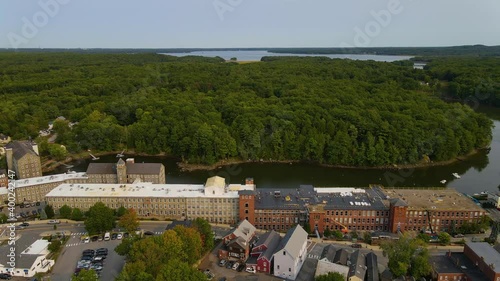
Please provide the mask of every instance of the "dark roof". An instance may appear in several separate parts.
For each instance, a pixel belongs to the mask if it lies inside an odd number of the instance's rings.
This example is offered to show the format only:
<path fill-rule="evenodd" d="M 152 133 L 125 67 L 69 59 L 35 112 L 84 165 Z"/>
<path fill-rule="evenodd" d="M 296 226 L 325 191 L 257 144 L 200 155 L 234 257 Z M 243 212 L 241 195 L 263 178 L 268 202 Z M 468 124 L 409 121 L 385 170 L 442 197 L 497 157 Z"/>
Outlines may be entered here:
<path fill-rule="evenodd" d="M 192 221 L 190 220 L 184 220 L 180 221 L 173 221 L 172 223 L 168 224 L 165 230 L 170 230 L 174 228 L 179 225 L 181 226 L 188 227 L 186 228 L 192 227 Z"/>
<path fill-rule="evenodd" d="M 496 273 L 500 273 L 500 253 L 495 250 L 489 243 L 483 242 L 476 242 L 474 243 L 468 242 L 465 247 L 467 247 L 473 251 L 476 255 L 482 259 L 485 264 L 489 265 L 493 265 L 492 267 L 492 271 Z"/>
<path fill-rule="evenodd" d="M 237 193 L 240 195 L 254 195 L 255 193 L 255 191 L 251 190 L 242 190 Z"/>
<path fill-rule="evenodd" d="M 366 255 L 367 276 L 367 281 L 379 281 L 379 274 L 377 256 L 375 253 L 371 252 Z"/>
<path fill-rule="evenodd" d="M 438 274 L 451 273 L 462 273 L 462 272 L 458 266 L 451 260 L 451 258 L 445 255 L 441 255 L 439 256 L 431 256 L 430 258 L 430 262 L 433 268 Z"/>
<path fill-rule="evenodd" d="M 13 141 L 6 145 L 7 150 L 8 149 L 12 149 L 13 153 L 13 157 L 16 159 L 20 159 L 27 154 L 31 154 L 37 156 L 39 155 L 34 151 L 32 145 L 35 144 L 29 141 Z"/>
<path fill-rule="evenodd" d="M 393 275 L 391 271 L 388 268 L 382 272 L 380 277 L 381 277 L 382 280 L 390 280 L 392 281 L 393 279 Z"/>
<path fill-rule="evenodd" d="M 337 249 L 332 245 L 326 245 L 328 246 L 324 247 L 320 258 L 321 260 L 326 258 L 329 262 L 334 263 L 335 258 L 337 251 Z"/>
<path fill-rule="evenodd" d="M 339 249 L 336 253 L 335 257 L 333 261 L 335 263 L 343 265 L 347 265 L 347 263 L 349 256 L 349 252 L 345 249 Z"/>
<path fill-rule="evenodd" d="M 39 256 L 43 256 L 44 255 L 40 255 L 22 254 L 20 258 L 16 258 L 16 266 L 17 268 L 30 269 L 35 261 Z"/>
<path fill-rule="evenodd" d="M 488 280 L 487 276 L 482 272 L 480 270 L 471 260 L 466 257 L 464 253 L 452 253 L 447 255 L 437 256 L 430 256 L 430 262 L 434 270 L 438 273 L 462 273 L 466 275 L 471 280 Z"/>
<path fill-rule="evenodd" d="M 280 189 L 266 188 L 262 188 L 256 189 L 255 204 L 255 209 L 281 209 L 288 210 L 292 209 L 299 210 L 305 210 L 305 203 L 319 203 L 319 200 L 317 199 L 317 195 L 312 186 L 307 186 L 303 185 L 296 189 L 286 188 Z"/>
<path fill-rule="evenodd" d="M 248 265 L 257 265 L 257 260 L 258 258 L 254 256 L 250 256 L 245 263 Z"/>
<path fill-rule="evenodd" d="M 116 165 L 113 163 L 90 163 L 87 169 L 86 173 L 89 174 L 116 174 Z"/>
<path fill-rule="evenodd" d="M 159 174 L 163 165 L 164 164 L 158 163 L 128 163 L 126 164 L 127 174 Z"/>
<path fill-rule="evenodd" d="M 274 241 L 276 241 L 276 237 L 278 241 L 280 237 L 280 236 L 276 231 L 272 230 L 271 230 L 260 236 L 257 242 L 258 243 L 255 243 L 254 247 L 257 247 L 262 245 L 266 245 L 266 247 L 269 247 L 269 244 Z"/>
<path fill-rule="evenodd" d="M 281 237 L 277 232 L 273 231 L 269 232 L 274 234 L 268 236 L 267 243 L 267 247 L 266 251 L 263 252 L 259 258 L 261 257 L 265 257 L 268 261 L 270 261 L 277 248 L 280 243 Z"/>
<path fill-rule="evenodd" d="M 362 280 L 366 279 L 365 278 L 367 266 L 366 268 L 365 263 L 365 258 L 362 253 L 358 250 L 355 251 L 355 252 L 351 254 L 349 261 L 350 261 L 349 270 L 349 277 L 354 276 L 356 276 Z"/>
<path fill-rule="evenodd" d="M 398 198 L 394 199 L 393 199 L 390 201 L 392 206 L 401 207 L 407 207 L 408 205 L 407 203 L 402 200 Z"/>

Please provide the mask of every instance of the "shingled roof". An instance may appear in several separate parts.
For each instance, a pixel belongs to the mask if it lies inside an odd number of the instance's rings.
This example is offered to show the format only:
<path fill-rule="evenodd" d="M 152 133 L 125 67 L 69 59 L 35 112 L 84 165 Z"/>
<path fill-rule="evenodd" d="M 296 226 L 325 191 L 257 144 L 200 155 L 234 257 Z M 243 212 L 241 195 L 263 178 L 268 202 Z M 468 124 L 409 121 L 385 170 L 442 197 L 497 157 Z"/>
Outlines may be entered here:
<path fill-rule="evenodd" d="M 87 169 L 86 173 L 89 174 L 116 174 L 116 165 L 113 163 L 90 163 Z"/>
<path fill-rule="evenodd" d="M 126 164 L 127 174 L 159 174 L 161 170 L 162 164 L 160 163 L 128 163 Z"/>
<path fill-rule="evenodd" d="M 29 141 L 13 141 L 6 145 L 5 149 L 12 149 L 13 153 L 13 158 L 17 159 L 18 160 L 20 159 L 27 154 L 31 154 L 37 156 L 39 155 L 33 150 L 32 143 L 33 145 L 33 143 Z"/>

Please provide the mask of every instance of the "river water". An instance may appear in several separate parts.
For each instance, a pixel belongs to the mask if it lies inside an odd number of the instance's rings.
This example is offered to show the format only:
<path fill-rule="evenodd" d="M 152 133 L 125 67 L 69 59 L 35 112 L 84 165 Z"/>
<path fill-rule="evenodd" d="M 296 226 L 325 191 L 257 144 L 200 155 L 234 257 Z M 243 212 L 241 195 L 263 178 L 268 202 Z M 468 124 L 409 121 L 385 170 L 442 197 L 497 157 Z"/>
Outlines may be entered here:
<path fill-rule="evenodd" d="M 493 138 L 490 151 L 481 151 L 465 160 L 448 165 L 404 170 L 360 169 L 332 168 L 303 163 L 295 164 L 248 163 L 222 167 L 213 171 L 200 171 L 186 172 L 180 171 L 176 164 L 177 160 L 173 158 L 163 157 L 134 157 L 136 162 L 161 162 L 166 166 L 167 183 L 204 183 L 208 177 L 216 175 L 223 176 L 231 183 L 243 183 L 246 177 L 253 177 L 257 187 L 275 188 L 296 188 L 302 184 L 309 184 L 325 187 L 365 187 L 371 184 L 381 184 L 387 187 L 392 186 L 417 187 L 428 187 L 445 186 L 454 188 L 462 192 L 473 193 L 484 191 L 497 191 L 500 183 L 500 109 L 494 109 L 482 108 L 484 112 L 494 120 Z M 73 171 L 85 171 L 91 160 L 87 159 L 78 161 L 74 163 Z M 102 156 L 97 162 L 115 162 L 119 159 L 114 155 Z M 455 178 L 451 173 L 457 173 L 461 176 L 460 180 Z M 54 172 L 66 172 L 62 167 Z M 440 180 L 447 180 L 446 184 L 441 184 Z"/>
<path fill-rule="evenodd" d="M 267 56 L 298 56 L 303 57 L 320 56 L 324 57 L 345 59 L 360 60 L 371 60 L 378 61 L 391 62 L 401 60 L 407 60 L 413 57 L 409 56 L 402 56 L 380 55 L 375 55 L 343 54 L 298 54 L 276 53 L 271 53 L 267 51 L 254 50 L 250 50 L 234 51 L 222 50 L 224 51 L 199 51 L 188 53 L 165 53 L 166 55 L 179 56 L 193 56 L 220 57 L 226 60 L 230 60 L 232 58 L 237 58 L 238 61 L 260 61 L 262 57 Z"/>

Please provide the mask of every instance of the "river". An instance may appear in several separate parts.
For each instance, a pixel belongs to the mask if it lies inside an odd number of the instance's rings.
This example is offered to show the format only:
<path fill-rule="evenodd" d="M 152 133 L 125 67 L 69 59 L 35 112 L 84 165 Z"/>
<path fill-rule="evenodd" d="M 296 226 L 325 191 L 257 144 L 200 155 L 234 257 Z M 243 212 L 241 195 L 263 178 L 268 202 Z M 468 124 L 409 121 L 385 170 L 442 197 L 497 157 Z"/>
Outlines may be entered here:
<path fill-rule="evenodd" d="M 480 110 L 484 112 L 494 121 L 493 138 L 490 151 L 481 151 L 463 161 L 459 161 L 449 165 L 403 170 L 356 169 L 336 168 L 323 167 L 304 163 L 294 164 L 248 163 L 222 167 L 213 171 L 198 171 L 186 172 L 180 171 L 176 164 L 176 159 L 165 157 L 135 157 L 135 162 L 161 162 L 166 166 L 167 183 L 203 183 L 207 177 L 215 175 L 223 176 L 231 183 L 243 183 L 246 177 L 253 177 L 257 187 L 275 188 L 296 188 L 302 184 L 309 184 L 325 187 L 329 186 L 334 187 L 365 187 L 371 184 L 381 184 L 387 187 L 392 186 L 417 187 L 428 187 L 445 186 L 454 188 L 462 192 L 473 193 L 484 191 L 497 191 L 500 183 L 500 109 L 494 109 L 484 107 Z M 91 159 L 76 161 L 72 170 L 77 171 L 85 171 Z M 97 162 L 117 162 L 115 155 L 101 157 Z M 457 173 L 461 176 L 460 180 L 455 178 L 451 173 Z M 66 172 L 62 167 L 54 172 Z M 447 180 L 446 184 L 441 184 L 440 180 Z"/>
<path fill-rule="evenodd" d="M 253 50 L 231 51 L 226 51 L 197 51 L 189 53 L 165 53 L 165 55 L 180 56 L 195 56 L 218 57 L 224 58 L 225 60 L 229 60 L 232 58 L 237 58 L 238 61 L 260 61 L 262 57 L 267 56 L 299 56 L 304 57 L 319 56 L 324 57 L 345 59 L 360 60 L 370 60 L 387 62 L 391 62 L 401 60 L 407 60 L 413 57 L 409 56 L 403 56 L 381 55 L 339 54 L 298 54 L 276 53 L 271 53 L 267 51 L 259 50 Z"/>

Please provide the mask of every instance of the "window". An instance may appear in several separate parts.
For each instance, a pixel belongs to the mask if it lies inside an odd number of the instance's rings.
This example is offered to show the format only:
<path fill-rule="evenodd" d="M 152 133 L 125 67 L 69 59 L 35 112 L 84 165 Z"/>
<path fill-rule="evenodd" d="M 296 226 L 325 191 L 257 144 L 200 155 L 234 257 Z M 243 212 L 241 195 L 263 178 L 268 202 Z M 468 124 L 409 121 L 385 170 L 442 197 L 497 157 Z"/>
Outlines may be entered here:
<path fill-rule="evenodd" d="M 245 207 L 248 208 L 249 206 L 249 204 L 247 203 L 245 203 Z"/>
<path fill-rule="evenodd" d="M 286 253 L 287 252 L 283 251 L 283 255 L 286 255 Z"/>
<path fill-rule="evenodd" d="M 291 268 L 289 268 L 289 272 L 291 272 Z"/>
<path fill-rule="evenodd" d="M 278 271 L 280 268 L 280 266 L 278 264 L 277 267 Z"/>

